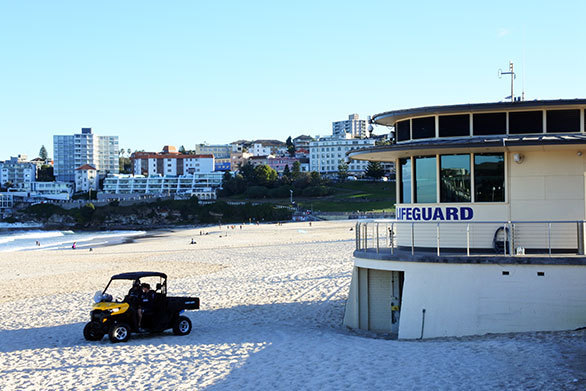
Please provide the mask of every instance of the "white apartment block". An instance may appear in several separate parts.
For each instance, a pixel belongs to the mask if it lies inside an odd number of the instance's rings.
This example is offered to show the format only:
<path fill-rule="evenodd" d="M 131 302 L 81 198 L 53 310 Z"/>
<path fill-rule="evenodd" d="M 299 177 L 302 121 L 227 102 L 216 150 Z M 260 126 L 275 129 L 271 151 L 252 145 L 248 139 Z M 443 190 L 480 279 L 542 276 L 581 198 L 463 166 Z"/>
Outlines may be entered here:
<path fill-rule="evenodd" d="M 216 189 L 221 187 L 224 172 L 209 172 L 207 173 L 201 173 L 182 175 L 173 177 L 159 176 L 144 176 L 116 175 L 105 177 L 103 188 L 104 193 L 119 194 L 158 194 L 165 195 L 178 194 L 195 195 L 200 199 L 216 199 Z"/>
<path fill-rule="evenodd" d="M 99 178 L 96 168 L 92 166 L 86 164 L 75 169 L 75 192 L 89 192 L 90 189 L 96 191 L 98 190 Z"/>
<path fill-rule="evenodd" d="M 27 161 L 26 156 L 20 155 L 17 157 L 11 157 L 11 159 L 4 162 L 0 162 L 0 185 L 4 185 L 7 183 L 11 183 L 14 185 L 19 185 L 32 182 L 36 180 L 37 170 L 37 165 Z"/>
<path fill-rule="evenodd" d="M 337 121 L 332 123 L 332 135 L 338 137 L 345 137 L 345 135 L 349 135 L 354 138 L 364 138 L 368 137 L 367 128 L 367 120 L 360 120 L 358 114 L 352 114 L 348 116 L 348 120 L 341 121 Z"/>
<path fill-rule="evenodd" d="M 136 152 L 131 155 L 132 166 L 134 175 L 153 176 L 178 176 L 188 174 L 210 173 L 214 171 L 215 167 L 215 158 L 213 154 L 201 155 L 192 155 L 182 154 L 176 151 L 175 147 L 171 146 L 165 146 L 162 152 L 158 153 L 154 152 Z M 230 154 L 228 154 L 228 159 L 230 158 Z"/>
<path fill-rule="evenodd" d="M 253 142 L 250 152 L 251 152 L 253 156 L 266 156 L 270 155 L 279 156 L 283 156 L 287 154 L 287 149 L 286 144 L 282 142 L 277 140 L 258 140 Z"/>
<path fill-rule="evenodd" d="M 75 182 L 75 169 L 85 164 L 89 164 L 96 168 L 99 174 L 104 175 L 108 173 L 115 174 L 119 173 L 119 147 L 118 136 L 100 136 L 93 134 L 91 128 L 82 128 L 81 133 L 72 135 L 53 135 L 54 161 L 54 175 L 58 181 Z"/>
<path fill-rule="evenodd" d="M 73 192 L 73 184 L 68 182 L 32 182 L 28 183 L 25 183 L 21 186 L 15 189 L 10 189 L 10 193 L 17 197 L 32 199 L 69 200 Z"/>
<path fill-rule="evenodd" d="M 323 137 L 311 142 L 309 146 L 310 154 L 310 170 L 318 172 L 322 174 L 334 174 L 338 172 L 340 163 L 344 163 L 348 151 L 374 146 L 376 141 L 372 139 L 340 138 L 333 137 Z M 348 164 L 348 173 L 362 175 L 367 168 L 368 162 L 364 161 L 359 161 L 351 160 Z"/>

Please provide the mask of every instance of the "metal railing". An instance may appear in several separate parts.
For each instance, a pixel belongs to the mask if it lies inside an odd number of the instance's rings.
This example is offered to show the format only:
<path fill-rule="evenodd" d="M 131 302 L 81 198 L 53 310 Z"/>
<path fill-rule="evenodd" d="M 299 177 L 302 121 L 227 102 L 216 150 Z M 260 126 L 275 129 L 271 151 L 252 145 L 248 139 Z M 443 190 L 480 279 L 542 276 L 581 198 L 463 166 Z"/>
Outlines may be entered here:
<path fill-rule="evenodd" d="M 464 253 L 468 256 L 472 254 L 501 254 L 507 256 L 521 256 L 527 253 L 553 255 L 585 255 L 585 220 L 561 221 L 451 221 L 433 222 L 390 220 L 369 220 L 357 222 L 355 229 L 357 251 L 373 251 L 394 254 L 396 250 L 410 251 L 412 255 L 420 251 L 434 251 L 438 257 L 444 253 Z"/>

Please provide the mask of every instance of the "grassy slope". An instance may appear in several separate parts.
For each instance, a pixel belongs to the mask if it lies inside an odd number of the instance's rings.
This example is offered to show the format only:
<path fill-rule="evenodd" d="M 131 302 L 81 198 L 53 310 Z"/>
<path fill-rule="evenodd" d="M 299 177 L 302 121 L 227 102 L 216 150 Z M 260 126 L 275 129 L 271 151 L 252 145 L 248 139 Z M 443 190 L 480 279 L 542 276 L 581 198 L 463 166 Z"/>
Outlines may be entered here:
<path fill-rule="evenodd" d="M 338 183 L 333 186 L 336 190 L 335 194 L 327 197 L 308 199 L 301 199 L 297 202 L 305 208 L 323 211 L 338 211 L 342 212 L 363 211 L 374 211 L 391 210 L 395 208 L 395 182 L 373 182 L 351 181 L 353 182 Z"/>
<path fill-rule="evenodd" d="M 307 197 L 299 197 L 294 194 L 294 199 L 302 208 L 328 212 L 341 212 L 394 210 L 395 206 L 395 182 L 373 182 L 351 181 L 349 182 L 332 184 L 336 192 L 331 196 L 311 198 Z M 285 199 L 277 199 L 249 200 L 255 202 L 272 202 L 278 204 L 289 205 L 289 198 Z M 242 195 L 225 198 L 225 200 L 245 200 L 247 199 Z"/>

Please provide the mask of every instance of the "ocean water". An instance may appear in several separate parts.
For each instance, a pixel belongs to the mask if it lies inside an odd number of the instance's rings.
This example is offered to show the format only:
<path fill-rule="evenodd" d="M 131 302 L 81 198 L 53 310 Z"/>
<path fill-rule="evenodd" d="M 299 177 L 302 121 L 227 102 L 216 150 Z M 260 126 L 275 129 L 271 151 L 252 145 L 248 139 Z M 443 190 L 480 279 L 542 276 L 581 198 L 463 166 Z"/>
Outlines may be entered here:
<path fill-rule="evenodd" d="M 78 232 L 68 230 L 58 231 L 50 231 L 34 229 L 4 229 L 0 231 L 0 252 L 15 251 L 32 251 L 41 249 L 46 250 L 67 249 L 71 249 L 73 243 L 76 242 L 76 248 L 81 249 L 122 242 L 127 238 L 138 237 L 147 233 L 144 231 L 115 231 L 93 232 L 82 231 Z M 40 245 L 36 245 L 38 240 Z"/>

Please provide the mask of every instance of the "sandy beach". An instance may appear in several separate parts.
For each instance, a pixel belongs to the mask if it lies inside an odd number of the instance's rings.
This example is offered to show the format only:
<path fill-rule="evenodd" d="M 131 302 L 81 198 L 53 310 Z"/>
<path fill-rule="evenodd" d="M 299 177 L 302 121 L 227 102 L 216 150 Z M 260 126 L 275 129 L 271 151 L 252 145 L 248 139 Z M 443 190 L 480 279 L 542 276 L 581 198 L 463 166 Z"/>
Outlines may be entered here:
<path fill-rule="evenodd" d="M 165 389 L 180 390 L 289 389 L 388 389 L 577 390 L 586 388 L 586 330 L 498 335 L 421 341 L 395 341 L 359 335 L 342 327 L 342 320 L 353 264 L 354 234 L 352 221 L 333 222 L 299 223 L 235 226 L 234 230 L 218 226 L 165 233 L 132 242 L 88 250 L 65 250 L 0 253 L 0 389 L 80 390 Z M 112 344 L 106 336 L 101 342 L 87 342 L 81 331 L 88 320 L 94 293 L 103 288 L 112 274 L 140 270 L 162 271 L 169 275 L 169 295 L 200 296 L 202 310 L 187 312 L 193 324 L 192 334 L 182 337 L 166 334 L 133 336 L 126 344 Z"/>

